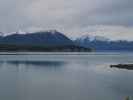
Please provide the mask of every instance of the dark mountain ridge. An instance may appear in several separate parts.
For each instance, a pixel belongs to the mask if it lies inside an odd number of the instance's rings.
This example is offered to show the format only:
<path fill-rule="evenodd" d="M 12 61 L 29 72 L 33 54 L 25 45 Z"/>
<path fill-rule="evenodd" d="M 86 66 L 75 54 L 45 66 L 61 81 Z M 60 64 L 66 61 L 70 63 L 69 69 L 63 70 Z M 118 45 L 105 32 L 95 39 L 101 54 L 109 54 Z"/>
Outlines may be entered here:
<path fill-rule="evenodd" d="M 22 34 L 17 34 L 17 33 L 5 36 L 0 36 L 0 51 L 48 51 L 46 52 L 53 51 L 71 51 L 75 52 L 84 51 L 91 51 L 91 49 L 87 47 L 88 48 L 80 46 L 76 44 L 70 39 L 61 33 L 55 30 L 53 31 L 47 31 L 37 32 Z"/>
<path fill-rule="evenodd" d="M 45 32 L 38 32 L 23 34 L 13 34 L 5 36 L 1 36 L 0 39 L 0 44 L 12 44 L 27 45 L 45 45 L 52 46 L 57 45 L 55 46 L 68 45 L 72 45 L 73 43 L 74 42 L 61 33 L 57 31 L 51 32 L 47 31 Z"/>
<path fill-rule="evenodd" d="M 95 48 L 96 51 L 133 51 L 133 41 L 119 40 L 111 40 L 107 38 L 103 37 L 95 36 L 94 37 L 89 35 L 85 36 L 83 36 L 79 38 L 76 39 L 75 42 L 76 43 L 81 46 Z"/>

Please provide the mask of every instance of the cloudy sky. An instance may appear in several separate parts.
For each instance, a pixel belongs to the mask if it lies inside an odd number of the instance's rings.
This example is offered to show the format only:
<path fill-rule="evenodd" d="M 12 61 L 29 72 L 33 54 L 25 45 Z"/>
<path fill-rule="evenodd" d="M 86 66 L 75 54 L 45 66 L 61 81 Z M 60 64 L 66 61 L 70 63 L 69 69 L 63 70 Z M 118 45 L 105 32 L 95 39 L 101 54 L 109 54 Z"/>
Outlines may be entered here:
<path fill-rule="evenodd" d="M 73 37 L 75 37 L 86 34 L 98 35 L 103 36 L 110 37 L 113 39 L 124 39 L 133 40 L 133 0 L 0 0 L 0 31 L 3 32 L 12 32 L 20 30 L 26 31 L 39 30 L 56 29 L 59 31 L 63 32 L 67 35 Z"/>

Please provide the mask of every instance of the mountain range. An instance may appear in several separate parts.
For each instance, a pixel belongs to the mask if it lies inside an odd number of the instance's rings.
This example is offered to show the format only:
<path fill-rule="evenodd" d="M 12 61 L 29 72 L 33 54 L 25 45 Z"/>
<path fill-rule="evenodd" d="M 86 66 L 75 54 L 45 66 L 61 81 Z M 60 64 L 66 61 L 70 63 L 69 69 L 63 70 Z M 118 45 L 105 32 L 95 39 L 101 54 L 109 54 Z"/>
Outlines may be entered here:
<path fill-rule="evenodd" d="M 99 36 L 85 35 L 75 39 L 76 40 L 72 40 L 66 36 L 62 33 L 55 30 L 51 30 L 47 31 L 31 32 L 19 33 L 21 32 L 12 33 L 7 35 L 3 35 L 2 31 L 1 33 L 0 31 L 0 51 L 6 51 L 4 50 L 10 51 L 8 50 L 16 51 L 14 50 L 33 51 L 72 51 L 76 52 L 81 51 L 93 51 L 91 50 L 100 51 L 133 51 L 133 41 L 119 40 L 115 40 L 113 41 L 105 37 Z"/>
<path fill-rule="evenodd" d="M 67 37 L 61 33 L 55 30 L 51 30 L 53 31 L 43 31 L 30 33 L 22 34 L 16 33 L 9 35 L 5 36 L 1 36 L 0 39 L 0 44 L 12 44 L 27 45 L 38 45 L 53 46 L 57 46 L 68 45 L 72 45 L 73 43 L 74 42 Z"/>
<path fill-rule="evenodd" d="M 53 51 L 71 51 L 75 52 L 82 51 L 91 51 L 91 49 L 87 47 L 88 48 L 84 47 L 83 47 L 77 44 L 73 41 L 67 37 L 63 34 L 55 30 L 52 30 L 48 31 L 42 31 L 38 32 L 26 33 L 21 34 L 19 33 L 15 33 L 7 35 L 1 35 L 0 38 L 0 51 L 48 51 L 46 52 Z"/>
<path fill-rule="evenodd" d="M 133 41 L 119 40 L 111 40 L 105 37 L 100 36 L 96 36 L 86 35 L 84 36 L 82 36 L 74 40 L 75 42 L 76 43 L 80 45 L 85 47 L 89 47 L 93 48 L 97 51 L 133 51 Z"/>

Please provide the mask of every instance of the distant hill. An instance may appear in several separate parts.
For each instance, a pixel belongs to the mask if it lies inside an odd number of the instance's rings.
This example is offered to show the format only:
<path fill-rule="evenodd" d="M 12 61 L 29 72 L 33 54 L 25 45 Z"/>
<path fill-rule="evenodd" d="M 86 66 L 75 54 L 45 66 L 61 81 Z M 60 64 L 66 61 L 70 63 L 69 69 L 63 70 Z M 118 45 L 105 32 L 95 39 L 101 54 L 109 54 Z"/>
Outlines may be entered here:
<path fill-rule="evenodd" d="M 76 39 L 75 42 L 77 44 L 84 47 L 88 47 L 95 48 L 96 51 L 133 51 L 133 41 L 120 40 L 114 41 L 111 40 L 107 38 L 99 36 L 95 36 L 87 35 L 86 36 L 82 36 L 82 37 Z"/>
<path fill-rule="evenodd" d="M 16 33 L 5 36 L 0 35 L 0 51 L 6 51 L 4 50 L 9 51 L 9 50 L 12 51 L 28 51 L 26 50 L 31 51 L 89 51 L 92 49 L 88 48 L 87 48 L 77 45 L 70 39 L 61 33 L 55 30 L 52 30 L 48 31 L 44 31 L 29 33 L 22 34 Z"/>
<path fill-rule="evenodd" d="M 17 35 L 17 33 L 9 35 L 2 37 L 1 35 L 0 40 L 0 44 L 12 44 L 27 45 L 38 45 L 53 46 L 57 46 L 68 45 L 72 45 L 73 43 L 74 42 L 61 33 L 57 31 L 43 31 L 41 32 L 36 32 L 32 33 L 20 34 L 18 33 Z"/>

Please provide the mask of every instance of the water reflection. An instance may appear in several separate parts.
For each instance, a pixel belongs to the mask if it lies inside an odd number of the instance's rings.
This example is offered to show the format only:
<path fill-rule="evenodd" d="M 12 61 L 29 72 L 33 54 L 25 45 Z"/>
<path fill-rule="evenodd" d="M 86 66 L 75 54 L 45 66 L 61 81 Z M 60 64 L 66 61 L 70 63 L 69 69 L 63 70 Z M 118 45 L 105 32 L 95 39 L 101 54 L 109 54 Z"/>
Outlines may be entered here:
<path fill-rule="evenodd" d="M 58 71 L 62 68 L 67 64 L 67 62 L 61 61 L 26 61 L 22 60 L 24 61 L 14 60 L 12 61 L 0 61 L 0 69 L 4 69 L 13 71 L 14 72 L 21 72 L 25 71 L 26 72 L 35 70 L 33 71 L 40 71 L 38 70 L 47 71 L 53 71 L 51 70 L 56 71 Z"/>
<path fill-rule="evenodd" d="M 18 66 L 22 64 L 26 65 L 26 66 L 30 65 L 33 66 L 31 65 L 36 66 L 44 67 L 49 66 L 62 66 L 67 63 L 63 61 L 19 61 L 15 60 L 17 61 L 0 61 L 0 65 L 4 64 L 2 63 L 10 64 Z"/>
<path fill-rule="evenodd" d="M 127 96 L 132 96 L 133 94 L 133 86 L 132 88 L 133 81 L 133 77 L 132 79 L 133 74 L 132 71 L 122 70 L 118 70 L 108 67 L 112 64 L 125 63 L 133 63 L 132 58 L 133 60 L 133 55 L 129 56 L 121 55 L 109 55 L 99 54 L 97 55 L 18 55 L 4 55 L 0 56 L 0 100 L 56 100 L 106 100 L 107 97 L 108 99 L 109 100 L 122 100 Z"/>
<path fill-rule="evenodd" d="M 35 66 L 45 67 L 48 66 L 57 66 L 55 67 L 64 66 L 62 65 L 66 64 L 66 62 L 60 61 L 6 61 L 6 63 L 19 66 L 21 64 L 23 64 L 27 66 L 31 65 L 32 67 L 32 65 Z"/>

